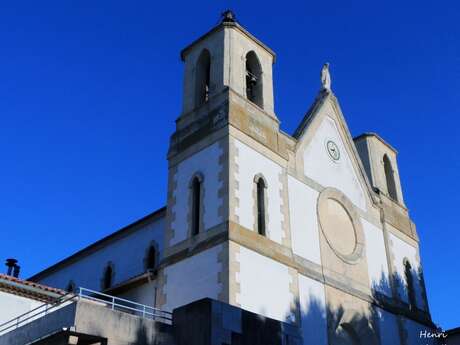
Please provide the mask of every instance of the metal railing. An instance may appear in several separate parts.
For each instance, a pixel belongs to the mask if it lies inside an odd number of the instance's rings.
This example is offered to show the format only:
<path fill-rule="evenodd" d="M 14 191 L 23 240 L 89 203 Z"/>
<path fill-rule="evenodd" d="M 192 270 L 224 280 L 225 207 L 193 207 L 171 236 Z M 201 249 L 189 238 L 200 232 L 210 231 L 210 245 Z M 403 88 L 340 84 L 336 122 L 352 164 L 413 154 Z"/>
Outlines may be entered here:
<path fill-rule="evenodd" d="M 45 303 L 25 313 L 18 316 L 17 317 L 2 324 L 0 324 L 0 335 L 1 335 L 14 328 L 15 329 L 26 323 L 42 317 L 53 311 L 62 307 L 67 303 L 65 302 L 73 303 L 73 302 L 77 296 L 73 293 L 69 293 L 64 295 L 58 299 L 54 302 L 50 303 Z"/>
<path fill-rule="evenodd" d="M 172 313 L 156 308 L 125 299 L 106 294 L 96 291 L 90 289 L 82 288 L 78 288 L 78 296 L 82 298 L 105 304 L 105 305 L 113 310 L 116 310 L 125 312 L 145 318 L 149 318 L 155 320 L 170 323 L 172 319 Z"/>
<path fill-rule="evenodd" d="M 106 294 L 93 290 L 80 287 L 77 289 L 77 293 L 69 293 L 61 297 L 52 303 L 46 303 L 0 325 L 0 336 L 5 333 L 17 328 L 29 322 L 47 315 L 51 312 L 82 299 L 92 301 L 111 309 L 154 320 L 170 324 L 172 323 L 172 313 L 156 308 L 121 298 Z"/>

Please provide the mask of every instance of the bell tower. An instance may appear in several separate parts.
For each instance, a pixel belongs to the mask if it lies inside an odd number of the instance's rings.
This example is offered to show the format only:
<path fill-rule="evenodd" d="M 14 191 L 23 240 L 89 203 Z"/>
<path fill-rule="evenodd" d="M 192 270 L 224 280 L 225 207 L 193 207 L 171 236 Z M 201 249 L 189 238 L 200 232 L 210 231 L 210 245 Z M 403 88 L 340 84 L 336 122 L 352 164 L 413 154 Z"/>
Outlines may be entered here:
<path fill-rule="evenodd" d="M 283 226 L 283 195 L 280 189 L 282 168 L 262 154 L 266 151 L 276 159 L 287 159 L 286 139 L 279 130 L 279 122 L 274 112 L 272 68 L 275 61 L 275 53 L 240 25 L 231 11 L 225 11 L 219 24 L 181 51 L 181 58 L 184 64 L 183 104 L 181 113 L 176 120 L 176 129 L 171 137 L 168 155 L 168 194 L 164 252 L 157 300 L 158 306 L 170 310 L 178 306 L 203 297 L 210 297 L 235 305 L 240 305 L 237 301 L 238 289 L 235 284 L 236 268 L 236 246 L 229 240 L 244 227 L 246 233 L 263 234 L 267 241 L 271 236 L 281 243 L 286 238 Z M 243 159 L 249 158 L 246 151 L 262 162 L 263 166 L 244 163 Z M 257 216 L 266 205 L 270 217 L 262 218 Z M 245 171 L 253 166 L 257 171 Z"/>
<path fill-rule="evenodd" d="M 181 58 L 185 65 L 183 103 L 182 117 L 198 109 L 213 98 L 219 95 L 227 89 L 230 89 L 242 97 L 247 99 L 274 117 L 272 66 L 275 61 L 275 55 L 272 50 L 262 43 L 248 32 L 237 21 L 232 11 L 225 11 L 222 15 L 222 19 L 220 24 L 182 50 Z"/>

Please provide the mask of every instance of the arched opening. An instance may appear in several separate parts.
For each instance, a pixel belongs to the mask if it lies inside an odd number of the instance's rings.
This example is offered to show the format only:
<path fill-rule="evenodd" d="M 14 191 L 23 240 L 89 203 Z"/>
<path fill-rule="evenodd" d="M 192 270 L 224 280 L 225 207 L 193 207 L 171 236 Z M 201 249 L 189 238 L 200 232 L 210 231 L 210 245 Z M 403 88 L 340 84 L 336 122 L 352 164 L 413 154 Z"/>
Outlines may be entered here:
<path fill-rule="evenodd" d="M 195 94 L 196 100 L 195 104 L 197 108 L 209 100 L 210 84 L 210 78 L 211 60 L 209 51 L 205 48 L 201 53 L 198 59 L 196 67 L 196 77 Z"/>
<path fill-rule="evenodd" d="M 409 261 L 410 260 L 405 259 L 404 262 L 404 271 L 407 288 L 408 300 L 409 304 L 411 308 L 415 307 L 416 304 L 415 299 L 415 292 L 414 287 L 413 276 L 412 267 Z"/>
<path fill-rule="evenodd" d="M 103 279 L 103 290 L 109 289 L 112 285 L 113 269 L 111 265 L 109 263 L 105 269 Z"/>
<path fill-rule="evenodd" d="M 201 179 L 197 176 L 195 176 L 192 181 L 191 187 L 192 189 L 192 235 L 196 235 L 200 232 L 201 214 L 201 196 L 202 192 Z"/>
<path fill-rule="evenodd" d="M 256 54 L 252 51 L 246 55 L 246 74 L 245 78 L 246 82 L 246 98 L 260 107 L 263 108 L 263 90 L 262 73 L 262 69 L 258 58 Z"/>
<path fill-rule="evenodd" d="M 389 157 L 385 154 L 383 158 L 385 176 L 386 178 L 387 188 L 389 197 L 396 201 L 398 201 L 394 176 L 394 173 Z"/>
<path fill-rule="evenodd" d="M 152 244 L 148 249 L 146 260 L 146 268 L 147 270 L 151 270 L 155 269 L 156 265 L 156 250 L 154 246 Z"/>
<path fill-rule="evenodd" d="M 75 283 L 71 280 L 68 284 L 66 288 L 66 291 L 72 293 L 76 291 L 76 287 Z"/>
<path fill-rule="evenodd" d="M 257 201 L 256 199 L 257 209 L 257 230 L 259 234 L 265 236 L 266 234 L 266 215 L 265 194 L 266 184 L 263 178 L 259 177 L 256 182 L 256 189 L 257 187 L 256 195 Z"/>

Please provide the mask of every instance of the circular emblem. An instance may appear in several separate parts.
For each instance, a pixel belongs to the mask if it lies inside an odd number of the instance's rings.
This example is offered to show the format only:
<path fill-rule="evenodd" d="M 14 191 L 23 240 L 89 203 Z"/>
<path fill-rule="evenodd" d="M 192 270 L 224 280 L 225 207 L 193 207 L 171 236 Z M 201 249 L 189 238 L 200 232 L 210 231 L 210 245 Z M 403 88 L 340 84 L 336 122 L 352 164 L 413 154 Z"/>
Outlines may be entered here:
<path fill-rule="evenodd" d="M 333 188 L 326 188 L 320 194 L 318 198 L 317 208 L 318 220 L 321 231 L 327 243 L 334 253 L 337 256 L 343 261 L 349 264 L 354 264 L 358 263 L 363 254 L 364 246 L 364 235 L 362 226 L 358 214 L 350 200 L 341 192 Z"/>
<path fill-rule="evenodd" d="M 330 140 L 328 140 L 326 144 L 327 151 L 329 155 L 334 161 L 338 161 L 340 158 L 340 153 L 339 149 L 337 145 L 334 141 Z"/>

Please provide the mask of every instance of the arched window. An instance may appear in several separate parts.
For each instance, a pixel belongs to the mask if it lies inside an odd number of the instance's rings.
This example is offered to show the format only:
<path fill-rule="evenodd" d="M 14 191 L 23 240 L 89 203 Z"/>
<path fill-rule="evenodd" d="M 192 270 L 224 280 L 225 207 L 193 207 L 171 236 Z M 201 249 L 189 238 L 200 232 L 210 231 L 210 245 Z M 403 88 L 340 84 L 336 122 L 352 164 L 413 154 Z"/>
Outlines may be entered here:
<path fill-rule="evenodd" d="M 404 262 L 404 270 L 405 278 L 407 286 L 408 302 L 411 307 L 415 307 L 416 303 L 415 302 L 415 294 L 413 278 L 413 274 L 411 265 L 409 261 L 410 260 L 405 259 Z"/>
<path fill-rule="evenodd" d="M 398 201 L 395 182 L 394 175 L 394 173 L 390 160 L 386 154 L 383 156 L 384 170 L 386 179 L 388 194 L 393 200 Z"/>
<path fill-rule="evenodd" d="M 71 292 L 72 293 L 76 291 L 76 287 L 75 283 L 71 280 L 70 280 L 66 288 L 67 293 L 68 292 Z"/>
<path fill-rule="evenodd" d="M 199 176 L 195 176 L 192 180 L 191 186 L 192 198 L 192 212 L 191 216 L 192 224 L 192 235 L 196 235 L 200 232 L 201 214 L 201 208 L 202 186 L 202 178 Z"/>
<path fill-rule="evenodd" d="M 209 98 L 210 84 L 210 76 L 211 60 L 209 51 L 205 48 L 201 53 L 198 59 L 196 67 L 196 83 L 195 88 L 196 96 L 195 94 L 196 99 L 195 106 L 198 107 L 207 102 Z"/>
<path fill-rule="evenodd" d="M 252 51 L 246 55 L 246 77 L 245 75 L 246 83 L 246 95 L 247 99 L 254 103 L 263 109 L 263 94 L 262 71 L 261 66 L 259 61 L 255 53 Z"/>
<path fill-rule="evenodd" d="M 256 190 L 257 222 L 257 230 L 259 234 L 265 236 L 266 234 L 266 214 L 265 195 L 266 183 L 262 177 L 258 177 L 255 182 L 256 182 Z"/>
<path fill-rule="evenodd" d="M 156 265 L 156 250 L 154 246 L 152 245 L 150 245 L 148 249 L 146 260 L 146 268 L 147 270 L 151 270 L 155 269 Z"/>
<path fill-rule="evenodd" d="M 103 290 L 109 289 L 112 285 L 113 269 L 111 264 L 109 263 L 106 267 L 104 272 L 103 281 Z"/>

